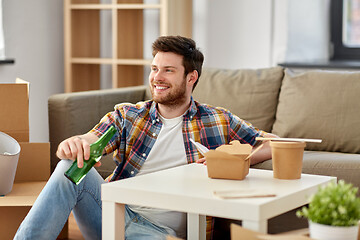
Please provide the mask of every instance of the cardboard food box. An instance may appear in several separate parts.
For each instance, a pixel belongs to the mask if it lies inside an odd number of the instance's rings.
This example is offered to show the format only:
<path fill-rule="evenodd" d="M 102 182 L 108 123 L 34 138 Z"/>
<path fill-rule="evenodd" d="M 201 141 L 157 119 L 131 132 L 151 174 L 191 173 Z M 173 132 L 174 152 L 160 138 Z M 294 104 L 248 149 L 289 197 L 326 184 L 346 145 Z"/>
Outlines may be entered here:
<path fill-rule="evenodd" d="M 29 83 L 20 79 L 16 79 L 16 83 L 0 84 L 0 131 L 5 133 L 16 139 L 19 142 L 29 142 Z"/>
<path fill-rule="evenodd" d="M 252 150 L 252 146 L 248 144 L 242 144 L 238 141 L 233 141 L 228 145 L 223 145 L 213 150 L 208 151 L 205 155 L 207 166 L 208 176 L 211 178 L 225 179 L 242 180 L 249 174 L 250 160 L 248 157 Z"/>
<path fill-rule="evenodd" d="M 297 234 L 290 234 L 292 233 L 286 234 L 277 234 L 273 235 L 269 234 L 265 234 L 246 229 L 236 224 L 231 224 L 231 240 L 283 240 L 290 240 L 288 239 L 295 240 L 309 240 L 313 239 L 306 236 Z"/>

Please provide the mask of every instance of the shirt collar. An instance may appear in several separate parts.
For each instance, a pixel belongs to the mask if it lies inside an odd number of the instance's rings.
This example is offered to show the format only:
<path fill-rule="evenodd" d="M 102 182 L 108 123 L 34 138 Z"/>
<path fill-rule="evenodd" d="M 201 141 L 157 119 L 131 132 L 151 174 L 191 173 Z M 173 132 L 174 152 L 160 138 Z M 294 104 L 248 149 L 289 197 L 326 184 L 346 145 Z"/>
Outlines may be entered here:
<path fill-rule="evenodd" d="M 191 97 L 191 103 L 189 108 L 184 114 L 184 116 L 188 117 L 190 120 L 194 117 L 197 112 L 197 109 L 195 101 L 194 102 L 193 97 Z M 150 109 L 150 117 L 153 123 L 157 122 L 155 121 L 159 122 L 159 114 L 157 110 L 157 103 L 153 101 L 152 102 Z"/>
<path fill-rule="evenodd" d="M 154 101 L 152 101 L 152 102 L 149 113 L 150 115 L 151 120 L 153 124 L 160 121 L 159 116 L 157 109 L 157 103 Z"/>
<path fill-rule="evenodd" d="M 191 102 L 190 106 L 188 110 L 185 114 L 190 118 L 191 121 L 197 112 L 197 107 L 195 102 L 192 96 L 191 98 Z"/>

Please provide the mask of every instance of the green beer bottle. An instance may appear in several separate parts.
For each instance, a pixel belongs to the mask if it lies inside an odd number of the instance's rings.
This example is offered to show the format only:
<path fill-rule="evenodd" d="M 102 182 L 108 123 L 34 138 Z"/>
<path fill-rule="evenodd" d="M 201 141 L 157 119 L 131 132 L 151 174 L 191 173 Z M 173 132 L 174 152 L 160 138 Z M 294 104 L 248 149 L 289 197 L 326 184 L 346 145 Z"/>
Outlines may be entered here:
<path fill-rule="evenodd" d="M 82 168 L 78 168 L 77 164 L 77 160 L 75 160 L 68 170 L 63 174 L 74 183 L 78 185 L 88 172 L 94 165 L 97 162 L 101 159 L 103 150 L 107 144 L 116 132 L 116 130 L 112 125 L 98 140 L 90 145 L 90 156 L 88 160 L 84 160 L 83 166 Z"/>

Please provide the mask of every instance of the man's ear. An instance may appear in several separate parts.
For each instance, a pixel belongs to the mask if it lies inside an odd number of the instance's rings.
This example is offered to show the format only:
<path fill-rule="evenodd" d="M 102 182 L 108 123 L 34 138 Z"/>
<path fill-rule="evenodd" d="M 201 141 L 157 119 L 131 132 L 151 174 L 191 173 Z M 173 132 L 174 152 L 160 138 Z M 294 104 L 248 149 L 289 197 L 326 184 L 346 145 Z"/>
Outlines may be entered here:
<path fill-rule="evenodd" d="M 188 77 L 187 81 L 193 85 L 194 84 L 195 84 L 198 79 L 198 74 L 197 70 L 195 70 L 193 71 L 189 73 L 188 72 Z"/>

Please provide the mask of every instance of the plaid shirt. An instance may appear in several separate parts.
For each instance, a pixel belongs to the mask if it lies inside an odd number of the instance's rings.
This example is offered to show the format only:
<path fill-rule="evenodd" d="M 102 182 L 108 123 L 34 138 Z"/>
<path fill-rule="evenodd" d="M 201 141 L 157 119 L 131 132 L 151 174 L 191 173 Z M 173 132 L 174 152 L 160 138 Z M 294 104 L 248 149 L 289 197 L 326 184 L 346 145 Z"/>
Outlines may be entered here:
<path fill-rule="evenodd" d="M 114 152 L 114 159 L 117 165 L 113 173 L 107 180 L 113 181 L 135 176 L 139 171 L 153 147 L 162 126 L 162 122 L 159 118 L 155 102 L 151 101 L 147 101 L 134 104 L 125 103 L 116 105 L 114 111 L 106 114 L 96 126 L 90 131 L 100 136 L 112 125 L 116 127 L 118 132 L 110 141 L 105 148 L 105 155 Z M 221 145 L 226 144 L 234 140 L 238 140 L 242 143 L 247 143 L 253 146 L 257 143 L 255 138 L 265 133 L 255 128 L 251 125 L 223 108 L 213 107 L 199 103 L 191 99 L 191 106 L 183 116 L 183 125 L 182 129 L 185 149 L 188 163 L 193 163 L 202 156 L 188 139 L 192 138 L 196 141 L 201 143 L 210 149 L 214 149 Z"/>

